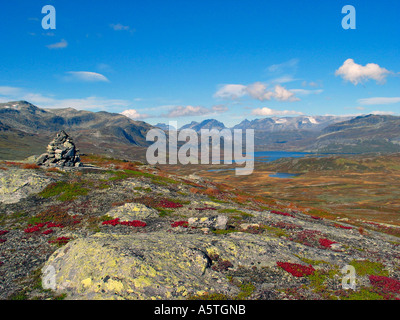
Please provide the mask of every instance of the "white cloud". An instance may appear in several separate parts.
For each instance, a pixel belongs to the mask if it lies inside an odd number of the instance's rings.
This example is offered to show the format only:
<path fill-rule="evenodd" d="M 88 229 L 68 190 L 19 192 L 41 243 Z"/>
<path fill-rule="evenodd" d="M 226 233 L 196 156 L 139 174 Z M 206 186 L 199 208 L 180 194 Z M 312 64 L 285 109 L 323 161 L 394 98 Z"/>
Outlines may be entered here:
<path fill-rule="evenodd" d="M 32 103 L 42 108 L 69 108 L 69 107 L 80 110 L 93 109 L 106 110 L 118 108 L 122 108 L 127 109 L 131 103 L 130 101 L 117 99 L 109 99 L 100 97 L 92 96 L 84 98 L 68 99 L 58 99 L 51 95 L 44 95 L 40 93 L 30 92 L 26 89 L 13 87 L 0 87 L 0 100 L 4 102 L 24 100 Z"/>
<path fill-rule="evenodd" d="M 173 109 L 168 112 L 169 113 L 163 116 L 170 118 L 171 118 L 187 116 L 199 116 L 209 114 L 211 113 L 209 109 L 201 106 L 191 106 L 189 105 L 185 107 L 183 106 L 177 106 Z"/>
<path fill-rule="evenodd" d="M 336 76 L 341 76 L 344 80 L 352 82 L 355 85 L 362 83 L 370 79 L 374 80 L 378 83 L 384 83 L 387 75 L 391 73 L 391 72 L 384 68 L 382 68 L 377 64 L 373 63 L 369 63 L 364 66 L 355 63 L 353 59 L 347 59 L 339 69 L 335 73 Z"/>
<path fill-rule="evenodd" d="M 212 107 L 212 110 L 217 113 L 222 113 L 228 111 L 228 107 L 224 105 L 216 105 Z"/>
<path fill-rule="evenodd" d="M 261 101 L 270 100 L 273 98 L 280 101 L 299 101 L 300 99 L 295 96 L 295 93 L 289 90 L 278 84 L 274 88 L 273 90 L 268 90 L 267 85 L 261 82 L 256 82 L 247 86 L 239 84 L 231 84 L 225 85 L 217 91 L 214 95 L 215 98 L 230 99 L 234 100 L 242 97 L 248 95 L 255 99 Z"/>
<path fill-rule="evenodd" d="M 214 97 L 218 98 L 227 99 L 233 99 L 233 100 L 241 97 L 245 95 L 246 93 L 246 86 L 238 84 L 227 84 L 229 85 L 225 85 L 218 90 L 214 95 Z"/>
<path fill-rule="evenodd" d="M 279 64 L 274 64 L 268 67 L 267 70 L 272 73 L 281 73 L 289 70 L 294 71 L 297 69 L 297 66 L 299 62 L 299 59 L 295 58 Z"/>
<path fill-rule="evenodd" d="M 81 71 L 71 71 L 66 73 L 70 76 L 68 76 L 64 79 L 69 80 L 77 80 L 87 82 L 109 82 L 109 81 L 104 75 L 97 73 L 93 72 Z"/>
<path fill-rule="evenodd" d="M 0 86 L 0 95 L 4 95 L 6 96 L 11 95 L 15 95 L 21 92 L 21 90 L 20 88 L 5 86 Z"/>
<path fill-rule="evenodd" d="M 318 94 L 322 93 L 324 91 L 321 89 L 314 90 L 300 89 L 290 89 L 290 91 L 294 93 L 303 95 Z"/>
<path fill-rule="evenodd" d="M 275 88 L 274 98 L 280 101 L 291 101 L 291 102 L 295 101 L 299 101 L 300 99 L 296 97 L 294 93 L 279 85 L 278 84 Z"/>
<path fill-rule="evenodd" d="M 253 83 L 247 86 L 246 91 L 249 95 L 255 99 L 262 101 L 266 100 L 270 100 L 273 97 L 274 93 L 270 91 L 267 91 L 267 87 L 264 83 L 258 82 Z"/>
<path fill-rule="evenodd" d="M 391 111 L 374 111 L 370 112 L 370 114 L 379 115 L 392 115 L 396 114 L 395 112 Z"/>
<path fill-rule="evenodd" d="M 303 115 L 303 112 L 284 110 L 276 110 L 265 107 L 261 108 L 253 109 L 252 112 L 253 115 L 262 116 L 274 116 L 293 115 Z"/>
<path fill-rule="evenodd" d="M 121 114 L 126 116 L 134 120 L 147 118 L 150 116 L 146 114 L 140 114 L 137 110 L 133 109 L 129 109 L 122 112 L 121 113 Z"/>
<path fill-rule="evenodd" d="M 400 97 L 372 97 L 374 98 L 368 98 L 356 100 L 361 104 L 364 105 L 369 105 L 388 104 L 392 104 L 400 102 Z"/>
<path fill-rule="evenodd" d="M 60 42 L 48 45 L 47 44 L 47 48 L 52 49 L 62 49 L 67 47 L 68 46 L 68 42 L 66 40 L 62 39 Z"/>

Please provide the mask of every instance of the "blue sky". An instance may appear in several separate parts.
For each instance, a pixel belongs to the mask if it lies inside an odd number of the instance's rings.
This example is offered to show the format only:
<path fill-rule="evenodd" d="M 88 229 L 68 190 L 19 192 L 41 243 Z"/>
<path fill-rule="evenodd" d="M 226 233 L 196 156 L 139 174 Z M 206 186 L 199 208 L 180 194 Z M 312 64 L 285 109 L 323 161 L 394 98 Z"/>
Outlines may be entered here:
<path fill-rule="evenodd" d="M 25 99 L 43 108 L 70 107 L 95 111 L 104 110 L 123 114 L 154 124 L 159 122 L 178 121 L 178 125 L 214 117 L 229 126 L 244 120 L 274 116 L 387 113 L 398 114 L 400 109 L 400 1 L 359 1 L 319 0 L 241 1 L 235 0 L 193 1 L 189 0 L 137 1 L 65 1 L 14 0 L 1 2 L 0 7 L 0 102 Z M 356 30 L 343 30 L 341 22 L 344 15 L 341 11 L 344 5 L 353 5 L 356 10 Z M 49 4 L 56 8 L 56 30 L 42 29 L 42 7 Z"/>

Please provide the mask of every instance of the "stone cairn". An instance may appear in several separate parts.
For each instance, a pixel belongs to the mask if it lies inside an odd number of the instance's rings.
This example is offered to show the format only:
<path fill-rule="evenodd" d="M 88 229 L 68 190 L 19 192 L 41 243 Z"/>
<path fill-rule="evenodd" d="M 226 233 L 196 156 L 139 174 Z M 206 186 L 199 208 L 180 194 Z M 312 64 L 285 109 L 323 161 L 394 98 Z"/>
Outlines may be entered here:
<path fill-rule="evenodd" d="M 51 141 L 47 147 L 47 153 L 41 154 L 37 160 L 37 165 L 43 166 L 54 167 L 81 167 L 82 165 L 80 160 L 79 151 L 76 147 L 71 137 L 64 131 L 60 131 L 55 138 Z"/>

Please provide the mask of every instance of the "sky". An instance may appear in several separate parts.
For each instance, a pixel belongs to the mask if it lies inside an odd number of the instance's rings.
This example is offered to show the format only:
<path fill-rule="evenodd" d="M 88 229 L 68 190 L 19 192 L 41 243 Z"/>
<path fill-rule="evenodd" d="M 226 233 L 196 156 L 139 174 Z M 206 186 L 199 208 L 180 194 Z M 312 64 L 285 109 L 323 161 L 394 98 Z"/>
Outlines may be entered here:
<path fill-rule="evenodd" d="M 14 0 L 0 2 L 0 102 L 26 100 L 42 108 L 61 108 L 70 107 L 81 110 L 115 112 L 153 124 L 177 121 L 179 126 L 190 122 L 213 118 L 223 122 L 227 126 L 232 126 L 244 120 L 277 116 L 320 115 L 354 115 L 375 113 L 400 115 L 400 1 L 280 0 L 229 0 L 200 1 L 188 0 L 105 1 L 101 0 Z M 44 29 L 41 22 L 51 23 L 42 7 L 52 5 L 55 10 L 55 29 Z M 349 24 L 349 11 L 341 12 L 344 5 L 352 5 L 355 10 L 355 29 L 343 29 L 342 20 Z"/>

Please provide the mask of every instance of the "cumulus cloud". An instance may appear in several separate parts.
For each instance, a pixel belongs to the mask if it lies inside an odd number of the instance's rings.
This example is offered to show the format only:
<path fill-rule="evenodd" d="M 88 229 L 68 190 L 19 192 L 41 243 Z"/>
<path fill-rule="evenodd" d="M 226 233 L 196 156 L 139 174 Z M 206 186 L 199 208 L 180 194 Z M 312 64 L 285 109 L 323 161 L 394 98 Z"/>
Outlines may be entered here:
<path fill-rule="evenodd" d="M 198 116 L 210 114 L 210 110 L 207 108 L 200 106 L 193 106 L 187 105 L 189 106 L 177 106 L 168 112 L 169 113 L 164 116 L 170 118 L 189 116 Z"/>
<path fill-rule="evenodd" d="M 50 49 L 62 49 L 67 47 L 68 46 L 68 42 L 66 40 L 62 39 L 61 41 L 53 44 L 47 45 L 47 48 Z"/>
<path fill-rule="evenodd" d="M 371 98 L 359 99 L 358 102 L 363 105 L 373 105 L 388 104 L 392 104 L 400 102 L 400 97 L 373 97 Z"/>
<path fill-rule="evenodd" d="M 190 116 L 202 116 L 222 113 L 227 111 L 228 109 L 229 108 L 224 105 L 216 105 L 210 108 L 208 108 L 201 106 L 193 106 L 190 105 L 186 106 L 175 106 L 166 114 L 162 115 L 162 117 L 172 118 Z"/>
<path fill-rule="evenodd" d="M 299 101 L 300 99 L 295 96 L 295 93 L 289 90 L 278 84 L 271 90 L 268 89 L 266 84 L 260 82 L 256 82 L 247 86 L 239 84 L 229 84 L 224 86 L 217 91 L 214 95 L 215 98 L 230 99 L 234 100 L 244 96 L 248 95 L 254 99 L 261 101 L 271 100 L 273 98 L 280 101 Z"/>
<path fill-rule="evenodd" d="M 214 95 L 214 97 L 218 98 L 227 99 L 233 99 L 231 100 L 237 99 L 243 96 L 247 93 L 246 91 L 246 87 L 245 85 L 237 84 L 227 84 L 220 88 Z"/>
<path fill-rule="evenodd" d="M 246 91 L 249 95 L 255 99 L 262 101 L 266 100 L 270 100 L 273 97 L 274 93 L 270 91 L 267 90 L 267 86 L 263 83 L 259 82 L 254 83 L 247 86 Z"/>
<path fill-rule="evenodd" d="M 341 76 L 344 80 L 349 81 L 355 85 L 362 83 L 370 79 L 374 80 L 378 83 L 384 83 L 387 75 L 392 73 L 386 69 L 381 67 L 377 64 L 373 63 L 369 63 L 364 66 L 359 64 L 355 63 L 353 59 L 347 59 L 339 69 L 335 73 L 336 76 Z"/>
<path fill-rule="evenodd" d="M 81 71 L 71 71 L 66 73 L 69 75 L 64 79 L 69 80 L 77 80 L 87 82 L 109 82 L 109 81 L 104 75 L 97 73 L 93 72 Z"/>
<path fill-rule="evenodd" d="M 140 114 L 137 110 L 133 109 L 129 109 L 122 112 L 120 113 L 123 115 L 134 120 L 142 119 L 147 118 L 149 118 L 149 115 L 145 114 Z"/>
<path fill-rule="evenodd" d="M 254 109 L 252 110 L 252 114 L 258 116 L 274 116 L 293 115 L 303 115 L 303 113 L 302 112 L 286 110 L 276 110 L 265 107 L 261 108 Z"/>

